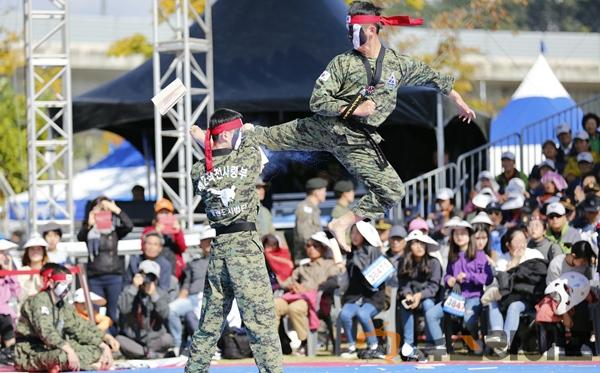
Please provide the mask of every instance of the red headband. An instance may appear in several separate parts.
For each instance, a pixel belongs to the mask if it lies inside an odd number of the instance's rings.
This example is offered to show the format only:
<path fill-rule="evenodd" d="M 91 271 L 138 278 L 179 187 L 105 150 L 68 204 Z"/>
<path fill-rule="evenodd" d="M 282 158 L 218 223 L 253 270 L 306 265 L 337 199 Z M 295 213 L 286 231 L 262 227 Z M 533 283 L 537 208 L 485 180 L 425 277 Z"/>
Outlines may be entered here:
<path fill-rule="evenodd" d="M 403 15 L 386 17 L 382 16 L 368 15 L 356 15 L 352 16 L 348 16 L 347 24 L 362 24 L 379 23 L 383 25 L 390 26 L 414 26 L 423 25 L 425 19 L 421 18 L 412 19 L 410 16 L 405 16 Z"/>
<path fill-rule="evenodd" d="M 233 130 L 243 127 L 242 119 L 238 118 L 231 121 L 223 123 L 213 128 L 207 128 L 205 135 L 205 156 L 206 172 L 212 171 L 213 167 L 212 157 L 212 153 L 211 136 L 220 134 L 224 132 Z"/>
<path fill-rule="evenodd" d="M 65 281 L 70 281 L 71 279 L 71 275 L 66 273 L 53 273 L 54 269 L 48 269 L 40 274 L 42 278 L 43 282 L 43 285 L 40 291 L 44 291 L 48 288 L 49 284 L 49 281 L 52 280 L 56 282 Z"/>

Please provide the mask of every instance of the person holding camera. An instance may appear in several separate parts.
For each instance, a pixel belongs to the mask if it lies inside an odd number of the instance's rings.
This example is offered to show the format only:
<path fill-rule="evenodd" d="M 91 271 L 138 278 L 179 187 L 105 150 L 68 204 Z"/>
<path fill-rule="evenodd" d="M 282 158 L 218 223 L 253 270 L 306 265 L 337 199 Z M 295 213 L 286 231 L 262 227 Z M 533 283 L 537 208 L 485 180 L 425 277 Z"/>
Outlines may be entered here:
<path fill-rule="evenodd" d="M 142 249 L 142 254 L 137 256 L 131 256 L 128 267 L 126 271 L 124 279 L 125 283 L 131 283 L 134 277 L 139 271 L 140 263 L 145 260 L 150 260 L 156 262 L 160 268 L 160 275 L 158 279 L 158 286 L 166 292 L 169 292 L 171 283 L 171 264 L 168 259 L 161 255 L 163 251 L 163 246 L 165 242 L 163 236 L 159 233 L 155 231 L 151 231 L 142 236 L 142 240 L 143 244 Z"/>
<path fill-rule="evenodd" d="M 119 297 L 118 304 L 120 315 L 119 321 L 121 334 L 116 337 L 121 346 L 121 353 L 128 358 L 161 358 L 173 345 L 173 338 L 167 331 L 164 325 L 169 315 L 169 298 L 167 293 L 158 286 L 161 269 L 157 263 L 151 260 L 143 260 L 139 266 L 139 272 L 132 278 L 132 283 L 125 288 Z"/>

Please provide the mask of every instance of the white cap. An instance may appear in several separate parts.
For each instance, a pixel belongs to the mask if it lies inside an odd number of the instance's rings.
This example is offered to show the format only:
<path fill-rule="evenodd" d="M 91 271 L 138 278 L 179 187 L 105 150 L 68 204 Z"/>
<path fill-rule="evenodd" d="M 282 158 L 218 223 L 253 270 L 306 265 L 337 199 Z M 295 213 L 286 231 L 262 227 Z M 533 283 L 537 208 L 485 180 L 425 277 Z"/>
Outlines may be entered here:
<path fill-rule="evenodd" d="M 588 141 L 589 139 L 589 134 L 585 131 L 584 130 L 577 132 L 577 133 L 574 138 L 577 139 L 584 140 Z"/>
<path fill-rule="evenodd" d="M 520 209 L 524 206 L 525 200 L 525 196 L 524 198 L 523 194 L 516 192 L 518 193 L 507 193 L 508 198 L 505 203 L 502 204 L 501 209 L 504 210 L 511 210 Z"/>
<path fill-rule="evenodd" d="M 209 227 L 200 232 L 199 237 L 200 240 L 207 239 L 211 239 L 216 237 L 216 230 L 212 228 Z"/>
<path fill-rule="evenodd" d="M 359 221 L 355 224 L 359 232 L 371 246 L 379 247 L 383 246 L 379 234 L 373 225 L 364 221 Z"/>
<path fill-rule="evenodd" d="M 508 194 L 517 195 L 517 194 L 524 195 L 526 191 L 526 188 L 525 183 L 522 179 L 518 178 L 514 178 L 510 179 L 504 193 Z"/>
<path fill-rule="evenodd" d="M 411 241 L 416 240 L 424 243 L 428 245 L 428 246 L 432 246 L 437 247 L 438 243 L 420 230 L 412 230 L 408 235 L 405 240 L 407 243 Z"/>
<path fill-rule="evenodd" d="M 486 224 L 491 226 L 494 225 L 489 216 L 487 213 L 482 211 L 483 212 L 478 213 L 471 221 L 471 224 Z"/>
<path fill-rule="evenodd" d="M 84 293 L 82 288 L 80 288 L 75 291 L 73 301 L 76 303 L 83 303 L 85 302 L 85 298 Z M 89 293 L 90 299 L 92 303 L 101 303 L 101 305 L 105 304 L 106 300 L 95 293 L 91 291 Z"/>
<path fill-rule="evenodd" d="M 156 277 L 160 277 L 160 267 L 158 263 L 152 260 L 144 260 L 139 264 L 138 271 L 145 272 L 143 273 L 148 274 L 153 273 Z"/>
<path fill-rule="evenodd" d="M 516 159 L 516 157 L 514 153 L 510 151 L 506 151 L 501 154 L 501 159 L 509 159 L 515 161 Z"/>
<path fill-rule="evenodd" d="M 473 228 L 471 224 L 457 216 L 456 216 L 452 218 L 444 225 L 444 227 L 452 229 L 459 228 L 466 228 L 472 230 Z"/>
<path fill-rule="evenodd" d="M 3 239 L 0 239 L 0 251 L 4 251 L 13 249 L 18 248 L 18 245 L 11 241 Z"/>
<path fill-rule="evenodd" d="M 322 244 L 327 248 L 331 248 L 331 243 L 332 243 L 331 239 L 328 238 L 325 232 L 321 231 L 314 234 L 310 237 L 311 239 L 321 243 Z"/>
<path fill-rule="evenodd" d="M 547 159 L 540 163 L 539 167 L 547 167 L 553 170 L 554 172 L 556 169 L 555 163 L 553 160 Z"/>
<path fill-rule="evenodd" d="M 568 133 L 572 130 L 571 129 L 570 125 L 566 123 L 562 123 L 562 124 L 557 125 L 555 129 L 556 130 L 556 134 L 557 136 L 563 133 Z"/>
<path fill-rule="evenodd" d="M 480 172 L 478 176 L 478 180 L 486 179 L 489 180 L 494 180 L 494 178 L 491 172 L 487 170 L 484 170 Z"/>
<path fill-rule="evenodd" d="M 25 244 L 23 247 L 25 249 L 30 247 L 41 246 L 45 248 L 47 248 L 48 244 L 39 234 L 35 233 L 30 238 Z"/>
<path fill-rule="evenodd" d="M 436 200 L 449 200 L 454 198 L 454 193 L 452 189 L 448 188 L 439 188 L 436 194 Z"/>
<path fill-rule="evenodd" d="M 562 216 L 563 216 L 567 213 L 563 204 L 559 202 L 554 202 L 549 204 L 546 208 L 546 216 L 550 215 L 551 214 L 556 214 Z"/>
<path fill-rule="evenodd" d="M 483 193 L 483 191 L 473 197 L 472 201 L 473 205 L 479 208 L 484 209 L 486 208 L 488 204 L 494 200 L 494 198 L 487 193 Z"/>
<path fill-rule="evenodd" d="M 583 162 L 594 163 L 593 157 L 591 153 L 589 152 L 582 152 L 578 154 L 576 158 L 577 160 L 577 162 Z"/>

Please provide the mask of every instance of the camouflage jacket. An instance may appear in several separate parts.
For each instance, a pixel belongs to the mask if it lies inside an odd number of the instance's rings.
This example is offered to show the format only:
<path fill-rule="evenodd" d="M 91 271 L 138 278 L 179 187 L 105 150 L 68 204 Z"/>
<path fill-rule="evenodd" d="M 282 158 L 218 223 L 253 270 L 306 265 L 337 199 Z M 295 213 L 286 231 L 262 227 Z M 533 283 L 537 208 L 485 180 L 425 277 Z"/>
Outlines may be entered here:
<path fill-rule="evenodd" d="M 256 223 L 259 206 L 259 201 L 254 182 L 262 170 L 261 155 L 256 135 L 252 130 L 244 133 L 239 149 L 213 149 L 213 170 L 207 174 L 204 160 L 195 163 L 192 168 L 191 175 L 194 193 L 200 195 L 206 207 L 206 213 L 212 227 L 226 226 L 238 221 L 243 221 Z M 213 248 L 218 249 L 211 252 L 212 256 L 224 256 L 244 254 L 241 250 L 247 249 L 249 245 L 232 245 L 232 240 L 242 242 L 250 240 L 254 241 L 260 246 L 257 232 L 240 232 L 233 234 L 218 235 L 213 241 Z"/>
<path fill-rule="evenodd" d="M 381 78 L 374 92 L 369 98 L 375 102 L 377 108 L 374 114 L 366 118 L 354 118 L 371 126 L 377 127 L 382 124 L 395 108 L 397 99 L 397 90 L 403 86 L 426 86 L 437 89 L 444 94 L 448 94 L 452 89 L 454 78 L 440 74 L 421 61 L 402 55 L 391 49 L 386 49 L 383 64 Z M 366 71 L 358 52 L 349 51 L 335 57 L 329 64 L 317 80 L 310 101 L 311 111 L 324 116 L 339 116 L 339 108 L 350 103 L 356 94 L 367 85 Z M 370 68 L 375 69 L 376 59 L 369 58 Z"/>
<path fill-rule="evenodd" d="M 47 349 L 56 349 L 60 348 L 69 340 L 74 340 L 80 344 L 99 345 L 102 343 L 102 332 L 97 328 L 92 326 L 89 322 L 78 316 L 73 306 L 66 302 L 60 307 L 56 306 L 52 301 L 50 295 L 46 290 L 28 298 L 24 303 L 20 311 L 20 317 L 17 323 L 16 334 L 18 339 L 29 340 L 22 343 L 31 343 L 35 344 L 35 341 L 39 341 L 45 345 Z"/>

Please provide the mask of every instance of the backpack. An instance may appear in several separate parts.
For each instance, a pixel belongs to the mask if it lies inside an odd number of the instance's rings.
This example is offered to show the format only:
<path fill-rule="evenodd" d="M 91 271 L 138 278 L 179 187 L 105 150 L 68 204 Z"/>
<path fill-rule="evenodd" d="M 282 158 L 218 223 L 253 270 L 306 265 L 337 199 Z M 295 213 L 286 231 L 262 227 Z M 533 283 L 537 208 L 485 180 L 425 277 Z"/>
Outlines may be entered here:
<path fill-rule="evenodd" d="M 252 352 L 250 346 L 249 338 L 244 329 L 232 328 L 227 328 L 223 333 L 218 344 L 222 351 L 221 356 L 226 359 L 240 359 L 252 357 Z"/>

